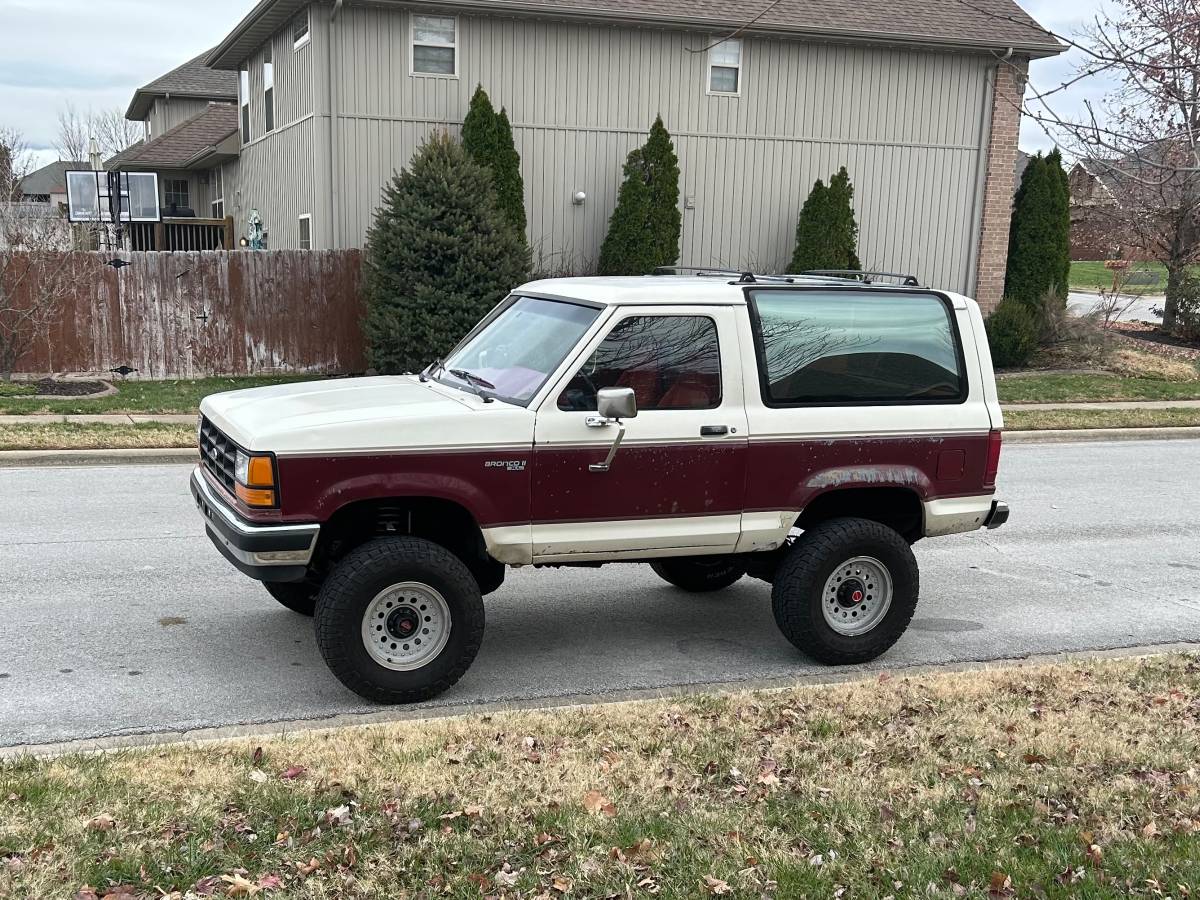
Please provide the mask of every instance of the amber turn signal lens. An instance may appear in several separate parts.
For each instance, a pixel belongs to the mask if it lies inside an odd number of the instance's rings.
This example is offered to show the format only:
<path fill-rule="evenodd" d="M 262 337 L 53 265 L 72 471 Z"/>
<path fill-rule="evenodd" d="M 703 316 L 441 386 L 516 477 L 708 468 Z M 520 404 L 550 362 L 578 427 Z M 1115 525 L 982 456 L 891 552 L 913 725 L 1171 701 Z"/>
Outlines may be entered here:
<path fill-rule="evenodd" d="M 235 488 L 237 498 L 250 507 L 275 507 L 275 490 L 250 488 L 237 484 Z"/>
<path fill-rule="evenodd" d="M 259 487 L 274 488 L 274 474 L 271 457 L 262 456 L 254 456 L 249 459 L 247 483 L 253 487 Z"/>

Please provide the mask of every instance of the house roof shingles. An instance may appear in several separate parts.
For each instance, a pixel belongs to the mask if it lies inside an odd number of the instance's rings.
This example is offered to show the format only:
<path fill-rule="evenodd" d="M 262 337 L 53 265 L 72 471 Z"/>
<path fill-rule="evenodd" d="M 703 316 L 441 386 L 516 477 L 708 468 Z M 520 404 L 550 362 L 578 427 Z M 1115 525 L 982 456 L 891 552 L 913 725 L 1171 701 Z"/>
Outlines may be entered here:
<path fill-rule="evenodd" d="M 237 72 L 210 68 L 204 61 L 212 51 L 208 51 L 149 83 L 136 91 L 126 114 L 127 119 L 136 121 L 144 119 L 149 112 L 155 98 L 169 95 L 173 96 L 216 101 L 236 101 L 238 94 Z"/>
<path fill-rule="evenodd" d="M 89 169 L 90 165 L 85 162 L 57 161 L 41 168 L 31 173 L 20 181 L 20 189 L 22 194 L 28 196 L 43 196 L 66 193 L 66 180 L 65 173 L 70 170 Z"/>
<path fill-rule="evenodd" d="M 1010 48 L 1032 56 L 1055 55 L 1067 49 L 1023 11 L 1014 0 L 782 0 L 773 6 L 766 0 L 747 3 L 742 0 L 439 0 L 438 6 L 467 13 L 510 15 L 537 15 L 701 29 L 737 29 L 747 25 L 747 33 L 787 35 L 844 40 L 1003 50 Z M 233 70 L 268 36 L 304 7 L 308 0 L 262 0 L 207 58 L 208 65 Z"/>
<path fill-rule="evenodd" d="M 186 169 L 207 150 L 215 148 L 238 130 L 238 108 L 231 104 L 210 103 L 206 110 L 148 142 L 139 142 L 107 161 L 106 169 Z"/>

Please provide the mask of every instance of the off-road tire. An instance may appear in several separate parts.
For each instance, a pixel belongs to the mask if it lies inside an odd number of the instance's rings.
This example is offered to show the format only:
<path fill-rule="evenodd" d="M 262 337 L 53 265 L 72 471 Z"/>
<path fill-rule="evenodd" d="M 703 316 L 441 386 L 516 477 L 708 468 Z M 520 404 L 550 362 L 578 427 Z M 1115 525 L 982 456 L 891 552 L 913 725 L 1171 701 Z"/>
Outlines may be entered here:
<path fill-rule="evenodd" d="M 841 518 L 820 523 L 800 536 L 779 566 L 772 588 L 772 605 L 778 627 L 789 641 L 808 656 L 830 665 L 858 664 L 873 660 L 891 648 L 905 632 L 915 612 L 919 593 L 919 573 L 916 561 L 908 542 L 894 530 L 873 521 L 851 518 Z M 827 579 L 847 560 L 865 555 L 879 561 L 888 569 L 893 585 L 891 605 L 883 619 L 871 630 L 856 636 L 839 635 L 826 621 L 822 611 L 823 593 Z"/>
<path fill-rule="evenodd" d="M 283 606 L 299 614 L 310 617 L 314 615 L 320 586 L 307 581 L 294 583 L 270 582 L 264 584 L 267 592 Z"/>
<path fill-rule="evenodd" d="M 744 566 L 728 557 L 681 557 L 661 560 L 651 563 L 652 570 L 661 578 L 669 583 L 686 591 L 697 593 L 713 592 L 725 589 L 740 580 L 746 573 Z"/>
<path fill-rule="evenodd" d="M 339 562 L 321 588 L 316 607 L 315 626 L 318 647 L 329 668 L 346 687 L 368 700 L 389 704 L 402 704 L 426 701 L 446 691 L 464 675 L 476 657 L 484 634 L 485 614 L 478 583 L 464 563 L 447 549 L 421 538 L 379 538 L 357 548 Z M 421 668 L 409 671 L 394 671 L 374 662 L 364 645 L 361 633 L 363 614 L 378 594 L 390 586 L 403 582 L 417 582 L 430 586 L 441 594 L 449 608 L 451 624 L 449 639 L 440 653 Z"/>

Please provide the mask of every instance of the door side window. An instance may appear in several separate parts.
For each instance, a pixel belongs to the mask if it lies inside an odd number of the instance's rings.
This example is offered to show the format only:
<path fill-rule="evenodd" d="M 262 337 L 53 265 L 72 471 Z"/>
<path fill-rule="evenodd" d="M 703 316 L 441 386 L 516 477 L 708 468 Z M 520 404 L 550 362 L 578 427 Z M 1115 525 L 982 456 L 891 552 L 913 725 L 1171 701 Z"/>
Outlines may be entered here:
<path fill-rule="evenodd" d="M 628 387 L 634 390 L 639 411 L 713 409 L 720 405 L 722 395 L 720 357 L 716 323 L 708 316 L 631 316 L 619 321 L 592 356 L 573 378 L 558 399 L 558 407 L 565 411 L 597 411 L 597 391 L 611 387 Z"/>

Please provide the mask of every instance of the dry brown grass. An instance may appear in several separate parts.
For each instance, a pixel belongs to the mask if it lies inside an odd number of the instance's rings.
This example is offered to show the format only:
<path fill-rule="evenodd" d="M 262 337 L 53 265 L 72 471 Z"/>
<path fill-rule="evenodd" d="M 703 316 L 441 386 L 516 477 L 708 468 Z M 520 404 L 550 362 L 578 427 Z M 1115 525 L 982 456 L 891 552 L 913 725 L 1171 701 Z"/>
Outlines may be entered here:
<path fill-rule="evenodd" d="M 1174 382 L 1200 382 L 1200 370 L 1193 363 L 1177 359 L 1127 348 L 1116 347 L 1109 356 L 1106 366 L 1113 373 L 1129 377 L 1159 379 Z"/>
<path fill-rule="evenodd" d="M 53 424 L 34 424 L 0 425 L 0 450 L 49 450 L 163 448 L 186 448 L 196 445 L 195 426 L 158 423 L 145 423 L 124 425 L 57 423 Z"/>
<path fill-rule="evenodd" d="M 1197 888 L 1200 817 L 1200 664 L 1177 657 L 870 680 L 839 686 L 471 717 L 300 735 L 260 744 L 248 741 L 7 764 L 0 769 L 0 897 L 69 897 L 86 883 L 97 890 L 126 884 L 135 896 L 199 894 L 215 883 L 235 896 L 263 884 L 265 897 L 692 897 L 716 894 L 751 897 L 1014 896 L 1184 896 Z"/>
<path fill-rule="evenodd" d="M 1004 414 L 1005 428 L 1010 431 L 1072 430 L 1139 428 L 1200 427 L 1200 408 L 1168 408 L 1155 409 L 1080 410 L 1076 409 L 1056 410 L 1006 410 Z"/>

